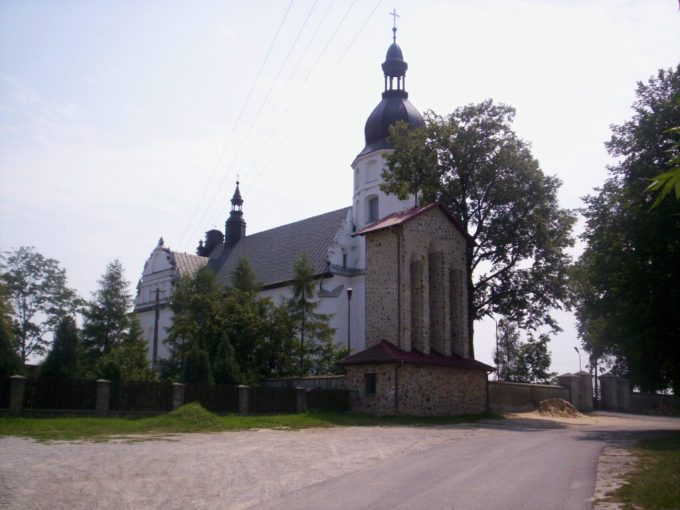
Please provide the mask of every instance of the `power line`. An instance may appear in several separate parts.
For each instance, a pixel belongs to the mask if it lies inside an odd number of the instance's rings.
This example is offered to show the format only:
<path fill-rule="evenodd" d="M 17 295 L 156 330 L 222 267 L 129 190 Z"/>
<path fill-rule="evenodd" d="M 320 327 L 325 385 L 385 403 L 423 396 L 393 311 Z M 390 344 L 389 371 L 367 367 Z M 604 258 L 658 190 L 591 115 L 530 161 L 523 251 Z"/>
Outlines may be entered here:
<path fill-rule="evenodd" d="M 270 45 L 244 102 L 228 137 L 221 151 L 216 164 L 201 196 L 201 200 L 198 201 L 190 219 L 181 235 L 179 245 L 184 246 L 186 235 L 200 206 L 203 202 L 203 198 L 211 186 L 222 159 L 228 147 L 239 124 L 263 70 L 269 58 L 273 48 L 276 42 L 293 4 L 294 0 L 290 0 L 289 4 L 277 29 Z M 198 223 L 202 222 L 203 218 Z"/>
<path fill-rule="evenodd" d="M 383 0 L 378 0 L 373 9 L 370 13 L 353 38 L 347 47 L 338 60 L 338 63 L 342 61 L 346 55 L 353 45 L 356 40 L 363 31 L 366 26 L 379 6 Z"/>
<path fill-rule="evenodd" d="M 223 177 L 215 191 L 221 190 L 227 178 L 239 157 L 244 146 L 246 140 L 248 140 L 253 129 L 276 84 L 299 40 L 319 0 L 316 0 L 310 9 L 289 50 L 282 62 L 265 96 L 261 102 L 257 111 L 250 124 L 236 153 L 232 159 L 229 168 Z M 212 201 L 210 205 L 212 209 Z"/>
<path fill-rule="evenodd" d="M 380 4 L 383 0 L 378 0 L 376 4 L 362 24 L 357 32 L 341 56 L 337 61 L 340 62 L 367 25 Z M 279 127 L 283 120 L 297 100 L 301 93 L 301 89 L 299 89 L 293 100 L 289 104 L 287 108 L 279 119 L 275 126 L 271 131 L 265 143 L 269 141 L 274 133 L 277 132 Z M 250 182 L 246 192 L 247 193 L 252 189 L 261 176 L 269 167 L 273 159 L 273 156 L 255 177 L 254 181 Z M 330 43 L 354 4 L 352 4 L 344 15 L 324 49 L 328 48 Z M 308 78 L 315 69 L 317 64 L 321 61 L 319 56 L 306 77 Z M 275 155 L 283 147 L 283 142 L 276 148 Z M 256 161 L 251 163 L 249 170 L 255 166 Z M 305 53 L 310 44 L 308 43 Z M 317 92 L 322 88 L 318 87 Z M 327 9 L 326 14 L 329 13 Z M 317 29 L 318 32 L 320 24 Z M 284 139 L 287 140 L 288 136 Z M 317 34 L 315 33 L 313 37 Z M 321 55 L 323 55 L 323 50 Z M 299 60 L 298 67 L 300 62 Z"/>
<path fill-rule="evenodd" d="M 311 69 L 305 78 L 303 84 L 307 82 L 310 76 L 334 39 L 338 31 L 344 22 L 349 13 L 352 9 L 356 2 L 356 0 L 353 0 L 343 16 L 337 25 L 328 41 L 317 58 Z"/>

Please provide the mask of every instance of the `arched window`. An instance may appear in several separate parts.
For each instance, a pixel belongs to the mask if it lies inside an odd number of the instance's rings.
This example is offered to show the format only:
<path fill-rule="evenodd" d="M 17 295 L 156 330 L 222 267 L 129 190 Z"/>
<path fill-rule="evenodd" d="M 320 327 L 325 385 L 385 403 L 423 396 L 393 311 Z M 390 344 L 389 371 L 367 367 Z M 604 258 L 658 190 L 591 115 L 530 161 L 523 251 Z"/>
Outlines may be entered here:
<path fill-rule="evenodd" d="M 372 196 L 367 199 L 367 212 L 368 210 L 367 220 L 369 223 L 377 221 L 379 218 L 379 202 L 377 196 Z"/>

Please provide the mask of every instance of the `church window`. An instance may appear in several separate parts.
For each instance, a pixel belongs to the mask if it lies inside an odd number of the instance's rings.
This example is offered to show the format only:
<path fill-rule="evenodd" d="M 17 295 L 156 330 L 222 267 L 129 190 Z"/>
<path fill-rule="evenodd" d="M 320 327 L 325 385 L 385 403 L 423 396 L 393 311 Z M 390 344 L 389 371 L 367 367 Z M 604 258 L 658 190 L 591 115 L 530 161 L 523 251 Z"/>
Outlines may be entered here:
<path fill-rule="evenodd" d="M 368 199 L 368 222 L 376 222 L 379 218 L 379 208 L 378 197 L 373 196 Z"/>
<path fill-rule="evenodd" d="M 366 395 L 376 395 L 376 373 L 364 373 L 364 386 Z"/>
<path fill-rule="evenodd" d="M 347 267 L 347 254 L 345 253 L 343 253 L 342 258 L 342 267 L 345 268 Z"/>

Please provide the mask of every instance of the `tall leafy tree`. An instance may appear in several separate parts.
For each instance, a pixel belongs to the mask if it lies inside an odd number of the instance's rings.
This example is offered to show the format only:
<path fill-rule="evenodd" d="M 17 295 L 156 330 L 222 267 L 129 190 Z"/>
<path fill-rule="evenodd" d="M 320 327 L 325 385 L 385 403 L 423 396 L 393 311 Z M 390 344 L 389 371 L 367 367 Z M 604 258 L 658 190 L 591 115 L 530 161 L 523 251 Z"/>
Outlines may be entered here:
<path fill-rule="evenodd" d="M 498 324 L 497 333 L 497 337 L 498 345 L 494 352 L 494 359 L 497 369 L 497 378 L 502 381 L 513 381 L 517 370 L 520 346 L 520 336 L 516 325 L 509 321 L 500 320 Z"/>
<path fill-rule="evenodd" d="M 329 326 L 330 315 L 318 313 L 319 302 L 316 295 L 316 286 L 314 271 L 306 255 L 302 254 L 294 264 L 294 276 L 291 286 L 292 296 L 289 300 L 288 305 L 292 318 L 296 323 L 299 334 L 299 370 L 301 374 L 329 373 L 339 360 L 346 355 L 346 351 L 336 346 L 333 342 L 334 329 Z"/>
<path fill-rule="evenodd" d="M 77 378 L 81 376 L 81 365 L 80 361 L 81 355 L 79 332 L 75 320 L 71 317 L 66 316 L 62 319 L 56 329 L 53 342 L 50 350 L 40 369 L 41 375 L 48 377 L 66 377 Z"/>
<path fill-rule="evenodd" d="M 551 361 L 551 355 L 548 349 L 549 336 L 542 334 L 536 338 L 530 334 L 526 340 L 522 342 L 520 333 L 516 325 L 508 321 L 499 321 L 499 330 L 498 347 L 495 351 L 494 358 L 498 372 L 498 379 L 504 381 L 531 383 L 551 383 L 557 373 L 549 372 Z"/>
<path fill-rule="evenodd" d="M 180 367 L 184 378 L 193 382 L 213 380 L 211 361 L 219 358 L 220 378 L 230 377 L 236 381 L 240 375 L 235 359 L 225 359 L 234 352 L 229 341 L 228 320 L 225 309 L 225 291 L 217 282 L 215 273 L 210 267 L 200 268 L 192 277 L 185 278 L 180 281 L 171 299 L 171 307 L 174 314 L 173 324 L 166 341 L 169 345 L 175 366 Z M 225 374 L 222 368 L 228 367 L 235 373 Z"/>
<path fill-rule="evenodd" d="M 11 375 L 20 374 L 23 370 L 22 363 L 14 348 L 14 334 L 12 320 L 12 313 L 11 306 L 7 300 L 7 293 L 5 285 L 0 280 L 0 378 Z"/>
<path fill-rule="evenodd" d="M 553 382 L 558 373 L 549 371 L 551 363 L 551 355 L 548 348 L 549 336 L 545 334 L 541 334 L 536 338 L 530 335 L 528 339 L 520 347 L 517 366 L 517 373 L 515 377 L 518 382 L 537 383 L 549 384 Z"/>
<path fill-rule="evenodd" d="M 549 311 L 568 306 L 568 268 L 571 261 L 565 250 L 573 244 L 571 232 L 575 219 L 575 213 L 559 207 L 557 193 L 561 183 L 556 177 L 545 175 L 532 155 L 529 146 L 514 133 L 511 126 L 515 112 L 513 108 L 487 100 L 479 104 L 461 107 L 445 117 L 431 112 L 425 115 L 425 127 L 412 131 L 403 122 L 392 127 L 390 139 L 395 149 L 387 158 L 388 167 L 383 174 L 383 190 L 405 198 L 410 194 L 418 196 L 421 205 L 437 201 L 445 205 L 460 222 L 472 240 L 466 251 L 466 263 L 468 271 L 469 329 L 472 334 L 474 320 L 496 314 L 531 330 L 543 325 L 560 330 Z M 470 352 L 474 353 L 471 333 Z"/>
<path fill-rule="evenodd" d="M 129 312 L 132 305 L 132 299 L 129 290 L 129 282 L 125 280 L 123 266 L 117 259 L 107 265 L 105 273 L 99 281 L 99 288 L 93 295 L 93 299 L 88 302 L 83 312 L 84 320 L 82 332 L 85 358 L 90 368 L 95 367 L 101 358 L 109 353 L 116 343 L 122 341 L 129 330 L 130 326 Z"/>
<path fill-rule="evenodd" d="M 576 266 L 575 275 L 579 332 L 585 348 L 595 357 L 613 357 L 614 371 L 626 375 L 641 389 L 651 391 L 672 387 L 677 395 L 680 390 L 680 307 L 680 201 L 669 199 L 661 201 L 653 208 L 655 196 L 645 192 L 651 179 L 672 170 L 673 159 L 668 156 L 678 142 L 678 132 L 671 129 L 680 125 L 680 64 L 674 68 L 660 71 L 646 83 L 638 83 L 632 118 L 623 124 L 612 127 L 612 136 L 606 147 L 616 163 L 609 167 L 609 177 L 596 193 L 585 198 L 586 227 L 582 239 L 588 244 Z"/>
<path fill-rule="evenodd" d="M 67 286 L 67 279 L 65 270 L 59 267 L 58 261 L 43 256 L 32 247 L 21 247 L 14 251 L 4 253 L 2 257 L 1 279 L 6 287 L 7 297 L 11 307 L 15 349 L 24 363 L 30 355 L 41 355 L 45 353 L 49 344 L 47 333 L 54 330 L 63 317 L 75 314 L 81 304 L 81 300 L 75 291 Z"/>

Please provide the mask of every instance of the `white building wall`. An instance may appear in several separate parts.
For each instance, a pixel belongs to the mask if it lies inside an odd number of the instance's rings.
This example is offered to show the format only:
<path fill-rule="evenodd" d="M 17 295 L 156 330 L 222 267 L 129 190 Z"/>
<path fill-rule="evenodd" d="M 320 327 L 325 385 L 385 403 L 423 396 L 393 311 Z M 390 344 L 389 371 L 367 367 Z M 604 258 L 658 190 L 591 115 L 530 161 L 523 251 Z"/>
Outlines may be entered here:
<path fill-rule="evenodd" d="M 170 354 L 168 346 L 164 342 L 168 335 L 168 330 L 172 325 L 172 313 L 168 305 L 169 299 L 173 291 L 173 281 L 176 277 L 176 270 L 171 262 L 172 254 L 169 250 L 159 243 L 152 252 L 145 265 L 135 302 L 135 311 L 142 328 L 143 338 L 147 344 L 148 359 L 153 360 L 153 350 L 155 321 L 156 289 L 159 289 L 158 359 L 168 358 Z"/>
<path fill-rule="evenodd" d="M 374 197 L 378 197 L 378 218 L 382 218 L 390 214 L 408 209 L 416 205 L 413 196 L 401 201 L 396 195 L 384 193 L 379 186 L 384 183 L 382 172 L 388 167 L 385 157 L 391 150 L 383 149 L 356 158 L 352 165 L 354 173 L 354 188 L 352 214 L 352 220 L 357 230 L 370 223 L 369 216 L 369 201 Z M 355 267 L 362 269 L 366 268 L 365 251 L 365 239 L 361 236 L 356 238 L 356 250 L 357 258 Z"/>
<path fill-rule="evenodd" d="M 347 287 L 352 288 L 352 298 L 349 306 L 350 324 L 350 343 L 352 352 L 357 352 L 365 349 L 365 275 L 350 276 L 335 275 L 320 281 L 324 290 L 329 291 L 342 287 L 337 297 L 318 297 L 319 305 L 316 312 L 330 315 L 329 326 L 335 330 L 334 340 L 337 345 L 347 346 L 348 312 Z M 289 286 L 261 291 L 260 297 L 270 297 L 276 305 L 282 304 L 291 298 L 292 294 Z M 317 282 L 317 293 L 319 288 Z"/>

